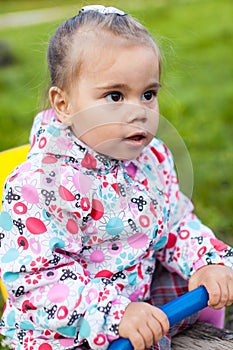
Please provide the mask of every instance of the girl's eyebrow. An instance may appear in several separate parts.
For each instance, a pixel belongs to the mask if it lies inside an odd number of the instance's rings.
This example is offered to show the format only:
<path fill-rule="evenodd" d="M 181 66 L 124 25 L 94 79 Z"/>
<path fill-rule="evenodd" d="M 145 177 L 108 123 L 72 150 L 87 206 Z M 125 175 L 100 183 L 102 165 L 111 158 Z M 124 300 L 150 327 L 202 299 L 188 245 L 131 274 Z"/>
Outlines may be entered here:
<path fill-rule="evenodd" d="M 97 85 L 97 89 L 100 90 L 114 90 L 127 88 L 128 90 L 128 88 L 127 84 L 104 84 L 106 85 L 98 86 Z"/>
<path fill-rule="evenodd" d="M 129 86 L 126 84 L 121 83 L 119 84 L 108 84 L 101 86 L 99 86 L 95 87 L 99 90 L 114 90 L 123 89 L 130 90 Z M 158 82 L 154 82 L 146 86 L 144 90 L 153 89 L 159 89 L 161 86 L 162 85 Z"/>
<path fill-rule="evenodd" d="M 145 90 L 150 89 L 154 89 L 152 88 L 157 89 L 161 88 L 161 84 L 159 82 L 155 82 L 153 83 L 148 85 Z"/>

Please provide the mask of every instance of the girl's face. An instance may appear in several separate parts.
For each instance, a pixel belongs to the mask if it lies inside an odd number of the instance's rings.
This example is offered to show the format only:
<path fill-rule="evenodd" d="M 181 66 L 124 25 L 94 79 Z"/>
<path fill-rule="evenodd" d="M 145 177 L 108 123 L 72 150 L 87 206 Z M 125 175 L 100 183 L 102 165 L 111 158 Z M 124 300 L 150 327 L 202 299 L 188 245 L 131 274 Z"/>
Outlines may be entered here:
<path fill-rule="evenodd" d="M 151 141 L 157 130 L 159 117 L 159 112 L 157 96 L 159 88 L 159 60 L 153 48 L 142 44 L 129 45 L 128 41 L 114 37 L 114 41 L 92 45 L 82 64 L 80 74 L 74 81 L 69 96 L 69 111 L 72 119 L 69 120 L 74 134 L 83 142 L 96 151 L 116 159 L 125 160 L 135 159 L 146 145 Z"/>

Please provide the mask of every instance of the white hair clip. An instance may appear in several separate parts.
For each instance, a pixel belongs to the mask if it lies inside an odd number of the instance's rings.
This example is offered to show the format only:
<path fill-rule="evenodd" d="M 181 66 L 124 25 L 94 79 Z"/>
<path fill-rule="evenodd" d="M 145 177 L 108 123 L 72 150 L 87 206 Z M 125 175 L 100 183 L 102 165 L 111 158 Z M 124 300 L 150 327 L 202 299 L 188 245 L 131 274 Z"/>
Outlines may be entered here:
<path fill-rule="evenodd" d="M 112 14 L 116 14 L 122 16 L 126 15 L 126 13 L 114 7 L 107 7 L 100 5 L 88 5 L 90 6 L 86 6 L 82 7 L 79 13 L 85 13 L 89 11 L 93 11 L 98 12 L 105 15 Z"/>

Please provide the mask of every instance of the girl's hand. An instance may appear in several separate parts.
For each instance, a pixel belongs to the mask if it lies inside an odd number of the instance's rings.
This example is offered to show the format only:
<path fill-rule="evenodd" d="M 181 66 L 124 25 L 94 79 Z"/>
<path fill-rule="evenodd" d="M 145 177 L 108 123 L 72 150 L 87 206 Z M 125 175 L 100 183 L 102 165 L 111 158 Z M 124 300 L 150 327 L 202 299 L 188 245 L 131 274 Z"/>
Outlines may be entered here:
<path fill-rule="evenodd" d="M 127 307 L 124 314 L 122 319 L 119 325 L 119 334 L 121 337 L 128 338 L 132 345 L 135 350 L 143 350 L 151 346 L 156 343 L 168 332 L 169 328 L 169 322 L 167 317 L 163 311 L 156 307 L 149 304 L 145 302 L 131 302 Z"/>
<path fill-rule="evenodd" d="M 209 298 L 208 305 L 216 310 L 225 306 L 230 306 L 233 302 L 233 271 L 231 268 L 221 265 L 208 265 L 201 268 L 195 272 L 192 276 L 189 281 L 189 290 L 192 290 L 201 285 L 205 286 L 209 294 Z"/>

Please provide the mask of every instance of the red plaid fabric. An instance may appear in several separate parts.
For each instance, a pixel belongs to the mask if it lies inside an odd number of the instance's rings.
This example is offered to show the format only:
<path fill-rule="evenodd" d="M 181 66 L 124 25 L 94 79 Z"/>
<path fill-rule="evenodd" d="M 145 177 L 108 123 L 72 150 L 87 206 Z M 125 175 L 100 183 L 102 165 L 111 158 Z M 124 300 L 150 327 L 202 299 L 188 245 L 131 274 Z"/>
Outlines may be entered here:
<path fill-rule="evenodd" d="M 175 272 L 170 272 L 166 269 L 157 261 L 156 269 L 153 278 L 151 286 L 151 301 L 152 305 L 156 306 L 160 306 L 180 296 L 188 291 L 188 282 L 181 277 Z M 175 335 L 194 324 L 198 320 L 199 313 L 196 313 L 180 322 L 170 328 L 169 334 L 163 337 L 158 344 L 155 344 L 150 350 L 167 350 L 171 349 L 171 337 Z"/>

